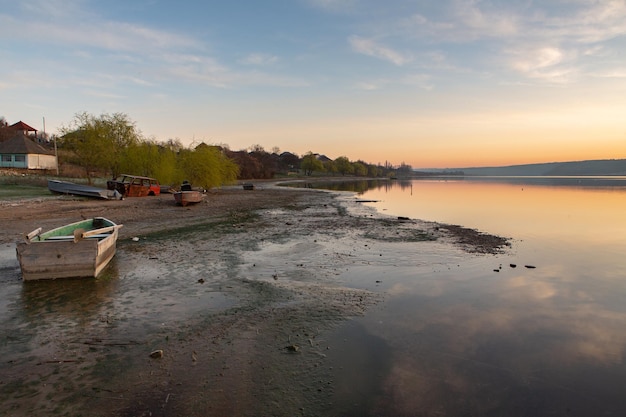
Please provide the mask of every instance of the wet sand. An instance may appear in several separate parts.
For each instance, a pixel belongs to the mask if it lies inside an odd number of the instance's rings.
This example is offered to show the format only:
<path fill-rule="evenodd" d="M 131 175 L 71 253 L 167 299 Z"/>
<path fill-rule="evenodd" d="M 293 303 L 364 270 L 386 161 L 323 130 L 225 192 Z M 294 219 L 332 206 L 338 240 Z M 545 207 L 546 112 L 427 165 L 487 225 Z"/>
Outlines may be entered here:
<path fill-rule="evenodd" d="M 263 182 L 253 192 L 231 187 L 209 192 L 204 202 L 183 208 L 175 205 L 172 195 L 114 201 L 91 200 L 66 196 L 0 202 L 0 220 L 4 232 L 0 238 L 0 317 L 2 334 L 0 373 L 0 415 L 23 416 L 171 416 L 346 415 L 350 412 L 336 403 L 344 386 L 338 382 L 347 378 L 338 365 L 348 352 L 338 352 L 331 336 L 339 325 L 384 303 L 385 292 L 376 288 L 376 281 L 357 288 L 338 281 L 338 276 L 370 264 L 393 263 L 399 244 L 413 248 L 416 262 L 428 263 L 434 247 L 439 254 L 478 256 L 501 251 L 506 240 L 460 227 L 380 216 L 360 204 L 349 194 L 286 188 Z M 91 216 L 104 216 L 122 225 L 117 254 L 109 268 L 97 279 L 22 282 L 13 247 L 23 234 L 41 226 L 46 229 Z M 162 357 L 150 357 L 153 351 L 162 351 Z M 363 393 L 377 388 L 364 386 Z M 359 347 L 350 345 L 356 356 Z"/>

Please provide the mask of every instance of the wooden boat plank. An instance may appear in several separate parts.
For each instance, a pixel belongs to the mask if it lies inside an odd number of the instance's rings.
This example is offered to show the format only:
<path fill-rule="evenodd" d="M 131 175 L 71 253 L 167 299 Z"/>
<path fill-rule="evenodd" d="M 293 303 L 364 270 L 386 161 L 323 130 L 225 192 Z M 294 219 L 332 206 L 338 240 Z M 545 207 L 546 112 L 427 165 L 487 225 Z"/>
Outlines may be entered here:
<path fill-rule="evenodd" d="M 110 226 L 102 228 L 90 230 L 82 233 L 81 237 L 85 238 L 93 235 L 102 234 L 108 233 L 113 231 L 113 230 L 121 228 L 124 225 L 113 225 L 115 226 Z"/>
<path fill-rule="evenodd" d="M 47 241 L 52 241 L 75 240 L 75 236 L 51 236 L 44 239 Z M 95 240 L 109 237 L 111 233 L 107 233 L 103 234 L 97 234 L 85 236 L 83 234 L 82 238 L 89 239 L 95 239 Z"/>
<path fill-rule="evenodd" d="M 25 235 L 25 240 L 29 241 L 33 239 L 33 238 L 41 233 L 42 229 L 42 227 L 40 227 Z"/>

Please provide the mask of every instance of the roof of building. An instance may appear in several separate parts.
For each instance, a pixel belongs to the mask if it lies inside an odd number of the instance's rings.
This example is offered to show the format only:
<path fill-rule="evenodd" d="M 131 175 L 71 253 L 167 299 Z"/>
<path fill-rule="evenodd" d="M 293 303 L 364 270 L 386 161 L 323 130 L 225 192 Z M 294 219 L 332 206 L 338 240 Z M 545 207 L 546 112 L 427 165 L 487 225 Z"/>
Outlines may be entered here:
<path fill-rule="evenodd" d="M 21 121 L 20 121 L 8 126 L 8 128 L 17 130 L 26 131 L 32 131 L 36 132 L 38 130 Z"/>
<path fill-rule="evenodd" d="M 37 154 L 54 155 L 54 152 L 43 147 L 32 140 L 22 133 L 20 133 L 8 140 L 0 143 L 0 154 Z"/>

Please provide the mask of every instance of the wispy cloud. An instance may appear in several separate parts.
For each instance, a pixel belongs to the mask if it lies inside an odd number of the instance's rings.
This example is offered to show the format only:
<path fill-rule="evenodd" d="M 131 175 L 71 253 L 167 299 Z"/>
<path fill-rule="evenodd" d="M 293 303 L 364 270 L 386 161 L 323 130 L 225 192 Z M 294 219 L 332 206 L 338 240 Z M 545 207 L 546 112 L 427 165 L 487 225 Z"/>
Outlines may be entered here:
<path fill-rule="evenodd" d="M 166 49 L 200 47 L 199 43 L 192 38 L 182 35 L 153 29 L 144 26 L 122 22 L 84 22 L 70 25 L 32 20 L 22 21 L 6 15 L 0 15 L 0 36 L 7 38 L 11 38 L 15 40 L 29 40 L 52 45 L 59 45 L 65 48 L 74 47 L 87 47 L 118 51 L 127 51 L 141 54 L 160 49 Z"/>
<path fill-rule="evenodd" d="M 560 83 L 572 81 L 585 74 L 585 65 L 599 66 L 598 59 L 610 57 L 614 46 L 606 42 L 626 36 L 626 1 L 620 0 L 564 2 L 540 2 L 496 3 L 477 0 L 452 0 L 427 17 L 419 8 L 407 18 L 399 18 L 397 26 L 403 30 L 406 43 L 412 43 L 416 49 L 437 45 L 447 44 L 456 61 L 475 68 L 487 62 L 504 62 L 507 67 L 526 78 Z M 458 57 L 465 57 L 453 44 L 467 45 L 482 54 L 484 60 L 472 62 Z M 615 65 L 616 61 L 607 59 L 604 65 Z M 589 62 L 591 57 L 597 60 L 593 63 Z M 479 56 L 472 52 L 474 59 Z"/>
<path fill-rule="evenodd" d="M 519 31 L 519 17 L 513 12 L 506 10 L 486 10 L 479 7 L 480 3 L 475 0 L 469 1 L 457 1 L 453 11 L 453 17 L 461 31 L 466 38 L 497 37 L 506 37 L 516 35 Z"/>
<path fill-rule="evenodd" d="M 575 54 L 569 53 L 562 49 L 550 46 L 533 48 L 526 48 L 509 51 L 511 57 L 510 62 L 510 66 L 515 70 L 526 77 L 546 81 L 557 83 L 566 83 L 571 81 L 579 74 L 579 70 L 574 66 Z"/>
<path fill-rule="evenodd" d="M 265 66 L 272 65 L 278 61 L 278 57 L 274 55 L 261 53 L 252 53 L 240 61 L 246 65 Z"/>
<path fill-rule="evenodd" d="M 111 93 L 107 91 L 97 90 L 85 90 L 84 93 L 89 96 L 98 98 L 102 98 L 110 100 L 111 99 L 117 100 L 121 100 L 127 98 L 127 97 L 122 95 Z"/>
<path fill-rule="evenodd" d="M 551 47 L 545 47 L 530 51 L 517 52 L 518 57 L 512 61 L 512 66 L 521 72 L 530 73 L 552 67 L 562 63 L 564 58 L 564 53 L 557 48 Z"/>
<path fill-rule="evenodd" d="M 359 2 L 358 0 L 306 0 L 309 4 L 316 8 L 331 12 L 342 12 L 354 10 Z"/>
<path fill-rule="evenodd" d="M 427 17 L 418 12 L 406 17 L 401 17 L 398 26 L 404 29 L 407 35 L 415 39 L 423 40 L 467 43 L 482 39 L 497 38 L 502 39 L 516 36 L 520 31 L 520 17 L 511 11 L 497 10 L 482 10 L 475 1 L 457 1 L 447 16 L 436 19 Z"/>
<path fill-rule="evenodd" d="M 373 40 L 357 36 L 352 36 L 347 40 L 354 51 L 365 55 L 370 56 L 390 62 L 397 66 L 401 66 L 409 62 L 410 58 L 392 49 Z"/>
<path fill-rule="evenodd" d="M 243 85 L 304 86 L 307 82 L 299 78 L 247 70 L 227 65 L 217 56 L 213 56 L 205 40 L 187 34 L 164 30 L 143 24 L 116 20 L 107 20 L 88 11 L 81 0 L 69 0 L 75 3 L 71 16 L 66 6 L 54 14 L 46 15 L 45 11 L 51 6 L 46 2 L 28 1 L 21 5 L 21 9 L 29 14 L 29 20 L 0 12 L 0 37 L 47 47 L 48 51 L 58 59 L 62 56 L 76 58 L 72 71 L 74 75 L 72 83 L 79 86 L 82 78 L 95 77 L 95 71 L 109 75 L 108 87 L 112 89 L 121 85 L 154 86 L 161 84 L 166 80 L 170 82 L 196 83 L 204 86 L 220 88 L 232 88 Z M 252 53 L 238 62 L 247 66 L 266 67 L 278 62 L 278 57 L 270 54 Z M 52 4 L 63 0 L 51 0 Z M 111 93 L 111 99 L 117 96 Z"/>

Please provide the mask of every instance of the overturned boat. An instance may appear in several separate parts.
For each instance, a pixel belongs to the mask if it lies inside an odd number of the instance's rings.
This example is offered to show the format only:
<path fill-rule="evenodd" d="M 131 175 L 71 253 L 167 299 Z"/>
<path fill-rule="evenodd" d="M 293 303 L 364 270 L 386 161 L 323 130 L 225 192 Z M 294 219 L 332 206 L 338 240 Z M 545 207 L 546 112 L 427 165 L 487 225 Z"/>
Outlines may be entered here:
<path fill-rule="evenodd" d="M 103 189 L 86 185 L 78 184 L 66 181 L 48 179 L 48 188 L 51 192 L 59 194 L 66 194 L 83 196 L 104 199 L 119 199 L 123 196 L 118 191 L 114 190 Z"/>

